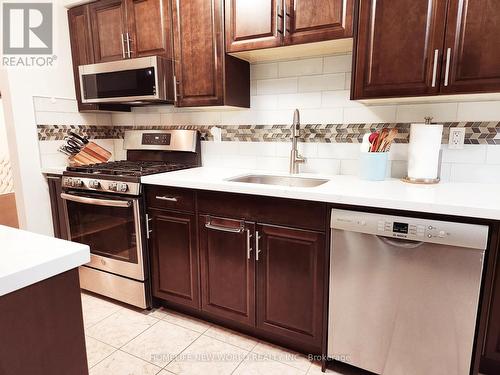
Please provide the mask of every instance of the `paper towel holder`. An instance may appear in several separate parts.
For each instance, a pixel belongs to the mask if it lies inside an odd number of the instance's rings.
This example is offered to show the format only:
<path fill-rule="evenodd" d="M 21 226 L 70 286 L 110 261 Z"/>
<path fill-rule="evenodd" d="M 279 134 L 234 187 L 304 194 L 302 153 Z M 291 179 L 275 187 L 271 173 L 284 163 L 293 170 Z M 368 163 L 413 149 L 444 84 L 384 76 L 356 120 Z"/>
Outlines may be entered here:
<path fill-rule="evenodd" d="M 407 176 L 402 178 L 401 181 L 408 183 L 417 184 L 436 184 L 440 182 L 441 166 L 442 151 L 439 152 L 438 173 L 438 177 L 434 179 L 424 178 L 412 178 Z M 431 125 L 432 123 L 433 117 L 429 116 L 425 116 L 427 117 L 424 117 L 425 123 L 425 125 Z"/>

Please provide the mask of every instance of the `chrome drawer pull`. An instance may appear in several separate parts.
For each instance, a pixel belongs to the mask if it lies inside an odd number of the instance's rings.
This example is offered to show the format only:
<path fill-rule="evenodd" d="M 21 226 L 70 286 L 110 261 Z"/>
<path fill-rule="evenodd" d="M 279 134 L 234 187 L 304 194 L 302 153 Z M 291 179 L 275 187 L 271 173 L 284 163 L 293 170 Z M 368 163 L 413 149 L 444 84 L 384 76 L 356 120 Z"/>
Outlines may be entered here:
<path fill-rule="evenodd" d="M 176 202 L 179 200 L 175 197 L 161 196 L 156 196 L 156 199 L 161 200 L 175 202 Z"/>
<path fill-rule="evenodd" d="M 240 227 L 238 228 L 221 226 L 212 224 L 211 222 L 211 218 L 209 216 L 206 218 L 206 222 L 205 227 L 209 229 L 226 232 L 233 233 L 242 233 L 244 230 L 244 222 L 240 222 Z"/>

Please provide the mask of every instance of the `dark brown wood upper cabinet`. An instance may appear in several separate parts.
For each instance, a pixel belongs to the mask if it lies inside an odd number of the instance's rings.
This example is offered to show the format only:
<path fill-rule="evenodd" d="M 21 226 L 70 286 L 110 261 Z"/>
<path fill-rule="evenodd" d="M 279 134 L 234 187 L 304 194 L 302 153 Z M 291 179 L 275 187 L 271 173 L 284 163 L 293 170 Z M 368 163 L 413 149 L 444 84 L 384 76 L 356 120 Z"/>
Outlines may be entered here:
<path fill-rule="evenodd" d="M 255 264 L 253 246 L 254 223 L 214 217 L 200 214 L 199 222 L 202 304 L 202 310 L 252 327 L 255 323 Z"/>
<path fill-rule="evenodd" d="M 257 267 L 257 327 L 263 330 L 306 345 L 308 349 L 313 351 L 321 348 L 322 338 L 324 300 L 323 296 L 324 286 L 324 263 L 326 258 L 325 239 L 324 233 L 269 225 L 257 225 L 258 256 Z"/>
<path fill-rule="evenodd" d="M 226 50 L 231 53 L 289 45 L 317 42 L 351 37 L 353 29 L 353 6 L 354 0 L 260 0 L 251 2 L 243 0 L 225 0 L 226 8 Z"/>
<path fill-rule="evenodd" d="M 168 59 L 172 59 L 171 30 L 171 2 L 162 0 L 127 0 L 127 23 L 131 47 L 131 57 L 139 57 L 155 55 L 160 55 Z"/>
<path fill-rule="evenodd" d="M 345 38 L 352 36 L 353 26 L 353 0 L 284 0 L 285 6 L 285 20 L 284 41 L 285 45 L 306 43 Z"/>
<path fill-rule="evenodd" d="M 90 16 L 92 31 L 92 35 L 94 55 L 94 63 L 99 63 L 118 60 L 126 58 L 126 5 L 125 0 L 102 0 L 90 4 Z"/>
<path fill-rule="evenodd" d="M 92 37 L 89 12 L 89 5 L 82 5 L 68 10 L 68 19 L 71 50 L 73 66 L 73 73 L 75 85 L 76 96 L 79 111 L 97 110 L 99 108 L 97 104 L 81 103 L 81 92 L 78 66 L 94 63 L 94 57 L 92 43 Z"/>
<path fill-rule="evenodd" d="M 488 0 L 471 1 L 467 0 L 401 0 L 396 2 L 385 0 L 359 0 L 359 12 L 351 94 L 351 99 L 363 99 L 467 93 L 496 92 L 500 91 L 500 10 L 500 2 Z"/>
<path fill-rule="evenodd" d="M 492 0 L 450 0 L 447 22 L 446 40 L 445 44 L 442 73 L 444 77 L 441 92 L 446 93 L 459 93 L 500 91 L 500 2 Z"/>
<path fill-rule="evenodd" d="M 396 2 L 388 0 L 360 0 L 357 38 L 355 48 L 354 84 L 352 88 L 352 98 L 357 99 L 437 94 L 439 91 L 444 32 L 445 32 L 446 0 L 400 0 Z"/>
<path fill-rule="evenodd" d="M 252 1 L 242 0 L 225 0 L 226 49 L 229 52 L 236 52 L 262 48 L 279 47 L 282 43 L 283 12 L 281 10 L 282 0 L 256 0 Z"/>
<path fill-rule="evenodd" d="M 223 13 L 223 0 L 178 0 L 173 2 L 173 22 L 176 96 L 176 105 L 181 107 L 200 106 L 214 106 L 223 105 L 249 107 L 250 103 L 249 63 L 224 54 Z"/>
<path fill-rule="evenodd" d="M 176 304 L 195 308 L 199 308 L 198 248 L 197 243 L 196 216 L 193 214 L 153 209 L 149 209 L 151 234 L 150 242 L 152 271 L 152 290 L 153 296 Z"/>

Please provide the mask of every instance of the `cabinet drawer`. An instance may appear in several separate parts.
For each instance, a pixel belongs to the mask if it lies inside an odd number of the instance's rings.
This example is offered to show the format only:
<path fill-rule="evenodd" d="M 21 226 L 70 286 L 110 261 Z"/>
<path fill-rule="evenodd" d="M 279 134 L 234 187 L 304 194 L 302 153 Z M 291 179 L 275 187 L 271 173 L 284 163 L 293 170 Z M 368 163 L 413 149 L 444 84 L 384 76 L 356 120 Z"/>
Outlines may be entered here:
<path fill-rule="evenodd" d="M 159 187 L 155 186 L 146 188 L 146 195 L 147 207 L 153 208 L 168 209 L 179 210 L 183 211 L 194 212 L 195 204 L 194 191 L 185 189 L 166 187 Z"/>

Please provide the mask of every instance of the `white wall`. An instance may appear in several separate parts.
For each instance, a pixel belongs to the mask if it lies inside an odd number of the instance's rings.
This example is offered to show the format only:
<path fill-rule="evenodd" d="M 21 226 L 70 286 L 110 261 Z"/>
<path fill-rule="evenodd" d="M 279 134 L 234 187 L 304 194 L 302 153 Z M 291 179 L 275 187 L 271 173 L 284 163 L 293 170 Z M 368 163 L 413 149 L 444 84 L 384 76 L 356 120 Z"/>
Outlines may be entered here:
<path fill-rule="evenodd" d="M 4 100 L 6 119 L 7 132 L 12 163 L 14 168 L 14 182 L 18 207 L 18 213 L 21 228 L 40 233 L 51 234 L 52 229 L 48 191 L 45 179 L 41 173 L 37 134 L 33 101 L 33 96 L 41 96 L 69 98 L 74 98 L 74 86 L 72 76 L 72 69 L 67 21 L 67 9 L 63 7 L 62 2 L 58 0 L 54 2 L 54 51 L 57 56 L 57 67 L 45 69 L 35 68 L 26 69 L 14 68 L 8 71 L 0 71 L 0 91 Z"/>

